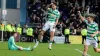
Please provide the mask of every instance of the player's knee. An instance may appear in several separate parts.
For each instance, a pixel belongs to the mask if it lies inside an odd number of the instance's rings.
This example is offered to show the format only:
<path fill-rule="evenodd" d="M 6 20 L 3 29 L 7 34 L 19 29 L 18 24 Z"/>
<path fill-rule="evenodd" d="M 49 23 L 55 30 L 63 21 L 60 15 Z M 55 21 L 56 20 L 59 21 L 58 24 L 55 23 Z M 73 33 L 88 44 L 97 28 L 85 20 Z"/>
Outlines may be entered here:
<path fill-rule="evenodd" d="M 86 53 L 88 49 L 86 48 L 84 50 Z"/>
<path fill-rule="evenodd" d="M 55 36 L 53 35 L 49 36 L 52 38 Z"/>
<path fill-rule="evenodd" d="M 53 31 L 50 33 L 51 37 L 54 37 L 54 32 Z"/>
<path fill-rule="evenodd" d="M 39 35 L 43 35 L 44 33 L 42 30 Z"/>

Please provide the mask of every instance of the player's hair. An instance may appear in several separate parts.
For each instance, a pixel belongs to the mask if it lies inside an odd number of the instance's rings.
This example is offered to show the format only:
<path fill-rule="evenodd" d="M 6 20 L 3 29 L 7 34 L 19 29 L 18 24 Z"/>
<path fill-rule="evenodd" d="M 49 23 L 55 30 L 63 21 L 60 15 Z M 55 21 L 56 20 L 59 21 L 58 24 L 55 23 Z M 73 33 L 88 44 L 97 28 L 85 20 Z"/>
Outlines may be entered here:
<path fill-rule="evenodd" d="M 57 3 L 56 2 L 52 2 L 53 4 L 57 6 Z"/>
<path fill-rule="evenodd" d="M 17 32 L 12 32 L 11 35 L 12 36 Z"/>
<path fill-rule="evenodd" d="M 90 17 L 94 20 L 96 16 L 95 14 L 88 14 L 87 17 Z"/>

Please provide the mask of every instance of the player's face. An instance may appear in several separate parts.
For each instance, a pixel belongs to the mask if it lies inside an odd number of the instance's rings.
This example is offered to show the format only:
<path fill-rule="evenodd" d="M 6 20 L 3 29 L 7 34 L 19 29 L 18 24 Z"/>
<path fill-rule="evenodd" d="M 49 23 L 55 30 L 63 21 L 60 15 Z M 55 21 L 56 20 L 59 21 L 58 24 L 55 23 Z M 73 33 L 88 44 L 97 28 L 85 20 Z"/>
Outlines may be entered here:
<path fill-rule="evenodd" d="M 17 33 L 14 33 L 14 37 L 17 37 Z"/>
<path fill-rule="evenodd" d="M 90 22 L 93 21 L 91 17 L 89 17 L 86 19 Z"/>
<path fill-rule="evenodd" d="M 52 9 L 56 9 L 56 5 L 54 3 L 52 6 Z"/>

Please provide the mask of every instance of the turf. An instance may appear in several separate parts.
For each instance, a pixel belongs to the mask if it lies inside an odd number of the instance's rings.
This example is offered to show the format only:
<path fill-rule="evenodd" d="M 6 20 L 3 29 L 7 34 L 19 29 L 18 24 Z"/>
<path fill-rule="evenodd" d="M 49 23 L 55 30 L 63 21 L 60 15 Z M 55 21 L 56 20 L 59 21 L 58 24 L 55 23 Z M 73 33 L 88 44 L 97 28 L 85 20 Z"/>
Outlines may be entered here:
<path fill-rule="evenodd" d="M 53 44 L 53 49 L 52 50 L 48 50 L 48 43 L 40 43 L 38 47 L 35 49 L 33 50 L 35 51 L 14 51 L 8 50 L 7 46 L 7 42 L 0 42 L 0 56 L 82 56 L 82 54 L 74 49 L 77 49 L 81 51 L 83 50 L 83 45 L 79 44 Z M 20 42 L 19 42 L 16 44 L 24 47 L 27 47 L 31 45 L 32 47 L 34 44 L 34 43 Z M 92 56 L 100 56 L 100 54 L 98 53 L 96 53 L 94 52 L 92 47 L 89 47 L 89 49 L 88 54 Z"/>

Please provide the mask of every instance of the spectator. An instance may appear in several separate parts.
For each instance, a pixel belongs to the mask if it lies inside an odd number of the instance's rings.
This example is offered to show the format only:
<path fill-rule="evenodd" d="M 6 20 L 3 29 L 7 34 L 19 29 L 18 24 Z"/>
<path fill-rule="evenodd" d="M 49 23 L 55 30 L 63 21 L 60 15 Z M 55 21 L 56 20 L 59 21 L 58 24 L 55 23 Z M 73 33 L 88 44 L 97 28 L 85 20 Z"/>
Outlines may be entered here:
<path fill-rule="evenodd" d="M 65 39 L 65 43 L 66 43 L 70 44 L 69 40 L 70 30 L 67 26 L 64 31 Z"/>
<path fill-rule="evenodd" d="M 87 31 L 84 25 L 82 30 L 81 28 L 82 41 L 82 44 L 84 44 L 84 40 L 86 40 Z"/>

